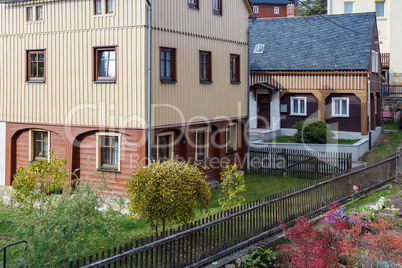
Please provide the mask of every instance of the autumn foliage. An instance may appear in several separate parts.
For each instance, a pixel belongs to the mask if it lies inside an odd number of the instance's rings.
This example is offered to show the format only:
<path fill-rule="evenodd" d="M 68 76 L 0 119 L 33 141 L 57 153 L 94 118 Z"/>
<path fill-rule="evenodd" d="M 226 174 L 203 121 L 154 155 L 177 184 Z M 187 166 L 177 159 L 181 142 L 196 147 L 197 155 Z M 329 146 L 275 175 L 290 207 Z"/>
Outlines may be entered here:
<path fill-rule="evenodd" d="M 198 205 L 202 211 L 207 211 L 211 200 L 210 186 L 206 183 L 203 171 L 197 166 L 174 160 L 169 160 L 164 162 L 153 162 L 149 165 L 133 171 L 127 183 L 127 190 L 129 197 L 128 209 L 132 218 L 146 219 L 155 230 L 158 235 L 158 226 L 162 226 L 164 232 L 166 224 L 170 223 L 181 224 L 187 223 L 195 218 L 195 212 Z"/>
<path fill-rule="evenodd" d="M 302 217 L 298 218 L 294 227 L 288 228 L 284 225 L 282 226 L 285 236 L 292 241 L 292 244 L 280 246 L 283 250 L 288 250 L 291 254 L 293 267 L 316 267 L 320 268 L 333 267 L 395 267 L 402 262 L 402 234 L 394 233 L 389 229 L 393 226 L 383 219 L 379 218 L 372 220 L 364 213 L 359 213 L 355 212 L 347 213 L 338 204 L 334 204 L 326 215 L 325 219 L 320 222 L 320 227 L 313 226 L 313 223 Z"/>

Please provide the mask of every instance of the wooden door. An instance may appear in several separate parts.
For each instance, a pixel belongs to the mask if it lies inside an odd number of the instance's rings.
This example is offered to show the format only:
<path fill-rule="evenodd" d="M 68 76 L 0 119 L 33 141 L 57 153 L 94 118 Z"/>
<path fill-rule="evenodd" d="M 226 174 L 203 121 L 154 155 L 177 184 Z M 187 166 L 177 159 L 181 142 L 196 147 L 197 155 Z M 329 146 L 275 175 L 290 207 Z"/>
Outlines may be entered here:
<path fill-rule="evenodd" d="M 258 94 L 257 97 L 258 112 L 257 113 L 258 117 L 258 121 L 257 122 L 258 128 L 269 128 L 270 126 L 270 95 L 268 94 Z"/>

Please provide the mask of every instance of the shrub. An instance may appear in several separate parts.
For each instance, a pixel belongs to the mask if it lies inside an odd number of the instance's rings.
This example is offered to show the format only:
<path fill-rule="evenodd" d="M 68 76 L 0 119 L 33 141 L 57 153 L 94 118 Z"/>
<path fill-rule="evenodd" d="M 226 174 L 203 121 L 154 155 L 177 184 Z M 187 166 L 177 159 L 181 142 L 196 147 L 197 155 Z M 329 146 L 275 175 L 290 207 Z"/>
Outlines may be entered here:
<path fill-rule="evenodd" d="M 61 193 L 65 185 L 65 181 L 69 173 L 65 166 L 67 163 L 67 159 L 59 159 L 56 157 L 52 157 L 54 151 L 50 151 L 50 161 L 35 161 L 30 164 L 28 168 L 20 167 L 14 177 L 12 186 L 15 191 L 13 197 L 13 199 L 20 203 L 24 208 L 32 209 L 35 202 L 39 201 L 42 196 L 54 193 Z"/>
<path fill-rule="evenodd" d="M 60 267 L 64 263 L 76 260 L 86 256 L 92 255 L 94 251 L 99 250 L 99 245 L 112 245 L 118 237 L 119 230 L 114 221 L 117 212 L 110 209 L 102 213 L 98 209 L 104 202 L 102 195 L 108 187 L 104 184 L 84 183 L 82 181 L 77 184 L 73 194 L 69 190 L 56 197 L 43 195 L 44 202 L 41 202 L 39 207 L 35 209 L 20 222 L 15 234 L 19 239 L 28 241 L 28 248 L 24 256 L 24 262 L 26 267 Z M 52 198 L 56 200 L 50 203 L 45 201 Z"/>
<path fill-rule="evenodd" d="M 127 183 L 127 191 L 130 200 L 128 204 L 128 208 L 131 218 L 137 218 L 146 219 L 155 230 L 158 235 L 158 226 L 161 225 L 164 232 L 166 223 L 170 223 L 183 224 L 187 223 L 195 218 L 195 210 L 198 204 L 201 210 L 207 211 L 211 200 L 210 188 L 206 182 L 204 174 L 197 166 L 173 160 L 169 160 L 164 162 L 153 162 L 149 165 L 133 171 Z"/>
<path fill-rule="evenodd" d="M 260 246 L 253 252 L 244 256 L 237 262 L 241 268 L 246 268 L 265 267 L 272 267 L 273 263 L 276 259 L 275 254 L 269 247 Z"/>
<path fill-rule="evenodd" d="M 219 197 L 218 201 L 220 205 L 224 208 L 229 208 L 241 205 L 245 202 L 245 198 L 242 194 L 244 193 L 246 189 L 244 177 L 244 174 L 238 170 L 238 165 L 227 165 L 225 169 L 221 172 L 222 184 L 221 182 L 222 188 Z"/>
<path fill-rule="evenodd" d="M 309 143 L 324 144 L 330 139 L 334 137 L 335 135 L 331 130 L 329 125 L 323 121 L 314 118 L 301 121 L 297 122 L 293 127 L 297 130 L 296 134 L 294 136 L 298 143 Z"/>

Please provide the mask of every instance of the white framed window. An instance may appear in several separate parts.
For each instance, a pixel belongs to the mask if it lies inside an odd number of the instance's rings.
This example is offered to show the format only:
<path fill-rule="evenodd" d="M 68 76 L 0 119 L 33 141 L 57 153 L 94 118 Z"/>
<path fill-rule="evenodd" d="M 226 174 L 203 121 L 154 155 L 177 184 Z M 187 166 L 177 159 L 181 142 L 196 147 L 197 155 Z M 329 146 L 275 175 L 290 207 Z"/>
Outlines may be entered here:
<path fill-rule="evenodd" d="M 306 116 L 307 114 L 307 98 L 305 97 L 291 97 L 291 115 Z"/>
<path fill-rule="evenodd" d="M 332 117 L 349 117 L 349 98 L 339 97 L 335 97 L 337 98 L 332 98 Z"/>
<path fill-rule="evenodd" d="M 226 152 L 228 153 L 237 151 L 237 123 L 230 123 L 226 128 Z"/>
<path fill-rule="evenodd" d="M 196 141 L 195 156 L 195 160 L 198 161 L 202 161 L 208 158 L 209 156 L 209 127 L 201 127 L 203 128 L 198 128 L 196 131 Z"/>
<path fill-rule="evenodd" d="M 385 16 L 385 2 L 383 1 L 379 1 L 375 3 L 376 11 L 376 17 L 379 18 L 384 18 Z"/>
<path fill-rule="evenodd" d="M 157 135 L 157 161 L 162 162 L 167 161 L 165 160 L 173 159 L 174 154 L 173 151 L 174 147 L 173 145 L 174 137 L 174 133 L 173 131 L 171 132 L 165 132 L 158 134 Z"/>
<path fill-rule="evenodd" d="M 372 64 L 371 68 L 373 73 L 378 73 L 379 69 L 379 53 L 375 51 L 372 51 L 371 56 Z"/>
<path fill-rule="evenodd" d="M 38 129 L 33 129 L 29 130 L 29 161 L 42 161 L 49 160 L 50 158 L 50 140 L 51 134 L 50 136 L 50 131 L 46 130 Z"/>
<path fill-rule="evenodd" d="M 104 171 L 110 171 L 117 172 L 121 170 L 121 165 L 120 161 L 121 157 L 121 134 L 113 132 L 97 132 L 96 135 L 96 145 L 97 143 L 96 157 L 97 169 Z"/>
<path fill-rule="evenodd" d="M 354 13 L 354 2 L 344 2 L 344 13 L 347 14 Z"/>
<path fill-rule="evenodd" d="M 258 14 L 259 12 L 259 6 L 253 6 L 253 12 L 254 14 Z"/>
<path fill-rule="evenodd" d="M 274 14 L 279 14 L 279 7 L 274 7 Z"/>

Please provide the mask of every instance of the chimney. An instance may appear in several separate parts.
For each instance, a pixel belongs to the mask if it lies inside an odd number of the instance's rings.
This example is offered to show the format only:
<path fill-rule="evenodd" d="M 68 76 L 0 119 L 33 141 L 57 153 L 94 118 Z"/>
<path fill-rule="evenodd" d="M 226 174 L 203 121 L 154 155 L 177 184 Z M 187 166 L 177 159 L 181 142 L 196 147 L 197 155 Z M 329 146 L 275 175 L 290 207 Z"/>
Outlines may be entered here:
<path fill-rule="evenodd" d="M 289 0 L 287 7 L 287 17 L 292 17 L 296 16 L 296 8 L 294 2 L 295 1 Z"/>

